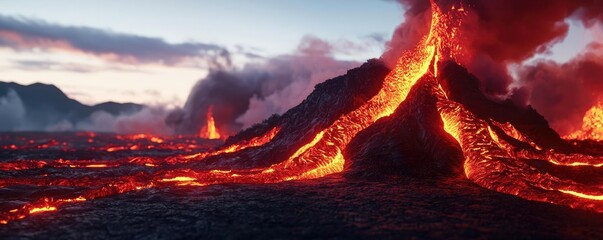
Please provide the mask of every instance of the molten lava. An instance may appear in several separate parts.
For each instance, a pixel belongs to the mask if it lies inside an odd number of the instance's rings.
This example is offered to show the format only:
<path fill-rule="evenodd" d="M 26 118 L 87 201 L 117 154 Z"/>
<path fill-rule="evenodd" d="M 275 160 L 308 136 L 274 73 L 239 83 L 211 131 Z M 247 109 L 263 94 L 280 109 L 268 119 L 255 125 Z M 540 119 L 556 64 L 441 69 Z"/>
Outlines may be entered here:
<path fill-rule="evenodd" d="M 589 110 L 586 113 L 583 119 L 583 123 L 581 129 L 565 137 L 567 139 L 587 140 L 588 139 L 600 141 L 603 141 L 603 102 L 599 102 L 598 104 L 594 106 Z"/>
<path fill-rule="evenodd" d="M 215 121 L 213 115 L 213 105 L 209 105 L 206 115 L 206 122 L 204 126 L 201 129 L 199 134 L 201 138 L 210 139 L 221 139 L 221 135 L 217 130 L 215 125 Z"/>
<path fill-rule="evenodd" d="M 486 188 L 528 199 L 583 208 L 603 212 L 603 184 L 584 183 L 562 178 L 538 169 L 527 163 L 533 160 L 541 160 L 558 167 L 585 167 L 594 168 L 603 166 L 603 158 L 584 154 L 562 152 L 541 146 L 528 135 L 518 130 L 513 124 L 479 116 L 472 112 L 452 96 L 444 83 L 441 64 L 445 61 L 454 60 L 462 51 L 455 39 L 458 28 L 468 11 L 461 6 L 455 6 L 445 12 L 432 2 L 431 30 L 414 48 L 403 53 L 394 69 L 386 76 L 379 91 L 373 96 L 355 108 L 336 116 L 332 121 L 309 120 L 311 132 L 295 132 L 300 126 L 289 127 L 290 132 L 281 131 L 286 127 L 262 125 L 250 130 L 253 137 L 230 139 L 221 147 L 208 149 L 195 142 L 147 135 L 119 136 L 117 140 L 124 141 L 120 146 L 112 143 L 103 144 L 101 138 L 92 134 L 84 134 L 77 137 L 87 139 L 89 144 L 101 144 L 89 150 L 121 156 L 118 160 L 90 159 L 58 159 L 54 160 L 23 159 L 0 163 L 0 170 L 23 173 L 0 179 L 0 187 L 19 185 L 72 187 L 74 192 L 30 201 L 18 208 L 3 212 L 0 216 L 0 222 L 5 224 L 13 220 L 21 219 L 30 214 L 47 211 L 58 211 L 61 205 L 85 201 L 127 192 L 151 188 L 178 186 L 205 186 L 213 184 L 238 183 L 275 183 L 285 181 L 319 178 L 327 175 L 344 171 L 346 149 L 354 137 L 377 122 L 393 114 L 420 80 L 426 83 L 420 86 L 431 86 L 427 92 L 435 97 L 444 130 L 457 140 L 464 157 L 464 170 L 467 178 Z M 79 149 L 66 142 L 50 141 L 42 143 L 25 143 L 21 146 L 11 144 L 2 148 L 11 151 L 19 151 L 36 149 L 59 148 L 66 152 L 73 152 Z M 213 109 L 210 105 L 207 112 L 207 120 L 199 135 L 207 139 L 220 139 L 213 116 Z M 178 154 L 162 157 L 135 155 L 138 151 L 150 149 L 179 151 Z M 45 169 L 68 168 L 83 172 L 77 177 L 67 177 Z M 41 170 L 45 175 L 32 175 L 27 170 Z M 601 130 L 600 122 L 593 129 Z M 131 152 L 131 155 L 116 155 Z"/>

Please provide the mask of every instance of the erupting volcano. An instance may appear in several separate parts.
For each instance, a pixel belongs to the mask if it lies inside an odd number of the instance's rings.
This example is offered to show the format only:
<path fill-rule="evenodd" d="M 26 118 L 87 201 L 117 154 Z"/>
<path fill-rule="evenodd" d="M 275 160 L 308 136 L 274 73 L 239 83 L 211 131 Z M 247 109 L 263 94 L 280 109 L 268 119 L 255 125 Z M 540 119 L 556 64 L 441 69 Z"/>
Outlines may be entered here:
<path fill-rule="evenodd" d="M 307 99 L 281 116 L 274 116 L 229 138 L 219 146 L 211 146 L 217 142 L 193 142 L 189 139 L 151 136 L 120 136 L 114 142 L 92 134 L 81 134 L 75 137 L 89 142 L 90 146 L 74 146 L 69 140 L 59 141 L 53 140 L 43 145 L 27 144 L 27 140 L 3 147 L 15 156 L 26 151 L 41 148 L 58 148 L 66 155 L 53 160 L 33 154 L 0 163 L 3 173 L 0 179 L 0 187 L 30 186 L 36 194 L 21 194 L 21 198 L 3 202 L 1 207 L 0 223 L 7 224 L 34 214 L 57 211 L 66 205 L 79 204 L 92 200 L 140 190 L 178 186 L 201 187 L 228 183 L 261 184 L 319 178 L 339 172 L 350 178 L 399 175 L 464 177 L 484 188 L 529 200 L 562 205 L 594 212 L 603 212 L 603 144 L 585 139 L 601 140 L 601 107 L 592 108 L 585 118 L 583 132 L 577 132 L 563 139 L 551 128 L 543 117 L 530 107 L 519 107 L 510 102 L 493 101 L 482 92 L 479 80 L 460 65 L 458 59 L 467 54 L 458 38 L 460 27 L 469 10 L 461 4 L 439 5 L 432 2 L 430 30 L 413 48 L 405 50 L 391 70 L 380 60 L 372 60 L 340 77 L 319 84 Z M 221 139 L 213 115 L 214 108 L 210 106 L 199 134 L 202 139 Z M 136 154 L 136 150 L 152 150 L 159 154 Z M 88 152 L 81 158 L 75 153 Z"/>

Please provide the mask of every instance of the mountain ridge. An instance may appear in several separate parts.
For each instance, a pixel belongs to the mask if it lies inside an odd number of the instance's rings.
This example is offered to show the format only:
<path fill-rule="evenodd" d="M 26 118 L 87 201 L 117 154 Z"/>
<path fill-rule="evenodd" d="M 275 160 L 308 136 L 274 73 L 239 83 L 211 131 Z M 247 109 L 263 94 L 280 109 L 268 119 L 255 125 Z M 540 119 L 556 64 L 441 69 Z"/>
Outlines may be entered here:
<path fill-rule="evenodd" d="M 0 119 L 0 131 L 31 130 L 47 130 L 48 126 L 55 125 L 66 121 L 73 124 L 84 121 L 90 117 L 93 113 L 102 111 L 114 116 L 125 114 L 131 114 L 140 111 L 145 105 L 133 103 L 127 103 L 105 102 L 93 105 L 87 105 L 69 97 L 59 88 L 51 84 L 35 83 L 28 85 L 24 85 L 17 83 L 0 81 L 0 108 L 6 108 L 16 110 L 14 114 L 6 111 L 0 115 L 4 120 Z"/>

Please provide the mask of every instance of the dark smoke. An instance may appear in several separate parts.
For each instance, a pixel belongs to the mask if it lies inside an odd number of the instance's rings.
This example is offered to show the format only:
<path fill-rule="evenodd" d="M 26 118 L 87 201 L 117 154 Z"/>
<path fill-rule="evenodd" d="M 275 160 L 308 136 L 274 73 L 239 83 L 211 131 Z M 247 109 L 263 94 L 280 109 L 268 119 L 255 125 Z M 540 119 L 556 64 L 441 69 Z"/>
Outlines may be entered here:
<path fill-rule="evenodd" d="M 533 107 L 549 120 L 550 124 L 562 134 L 567 134 L 579 129 L 584 113 L 603 98 L 603 46 L 593 44 L 582 54 L 568 62 L 561 64 L 551 61 L 541 61 L 525 67 L 521 69 L 519 77 L 522 81 L 524 86 L 515 92 L 514 97 L 521 102 L 529 101 Z"/>
<path fill-rule="evenodd" d="M 463 22 L 460 41 L 463 45 L 465 55 L 458 61 L 465 66 L 482 81 L 483 91 L 494 98 L 511 97 L 520 105 L 532 105 L 548 119 L 557 130 L 564 134 L 580 124 L 583 114 L 590 108 L 601 91 L 597 86 L 603 79 L 592 74 L 588 81 L 575 76 L 588 76 L 601 66 L 601 55 L 585 53 L 594 51 L 592 47 L 566 65 L 547 61 L 539 62 L 519 69 L 518 79 L 512 78 L 508 65 L 525 65 L 526 61 L 539 54 L 546 53 L 557 43 L 562 42 L 568 33 L 569 27 L 568 21 L 575 21 L 586 27 L 600 27 L 599 23 L 603 21 L 603 0 L 511 0 L 489 1 L 467 0 L 435 0 L 444 10 L 453 4 L 461 4 L 467 9 L 469 14 Z M 431 16 L 429 0 L 398 0 L 407 8 L 405 22 L 398 27 L 388 45 L 389 50 L 382 56 L 391 66 L 402 51 L 415 44 L 427 31 Z M 514 80 L 521 88 L 509 89 Z M 570 94 L 563 91 L 575 91 Z"/>
<path fill-rule="evenodd" d="M 330 43 L 314 37 L 307 37 L 302 40 L 296 53 L 291 55 L 283 55 L 268 59 L 260 63 L 252 63 L 245 65 L 242 69 L 228 70 L 221 68 L 213 69 L 205 79 L 200 80 L 192 90 L 183 108 L 174 111 L 167 116 L 166 122 L 175 129 L 177 133 L 194 134 L 205 124 L 207 109 L 213 104 L 214 116 L 219 132 L 231 135 L 253 124 L 258 123 L 274 114 L 281 114 L 290 108 L 300 103 L 313 89 L 315 85 L 330 78 L 343 74 L 348 70 L 360 64 L 356 62 L 336 60 L 333 55 L 337 53 L 344 54 L 351 49 L 360 47 L 347 44 L 341 49 Z"/>

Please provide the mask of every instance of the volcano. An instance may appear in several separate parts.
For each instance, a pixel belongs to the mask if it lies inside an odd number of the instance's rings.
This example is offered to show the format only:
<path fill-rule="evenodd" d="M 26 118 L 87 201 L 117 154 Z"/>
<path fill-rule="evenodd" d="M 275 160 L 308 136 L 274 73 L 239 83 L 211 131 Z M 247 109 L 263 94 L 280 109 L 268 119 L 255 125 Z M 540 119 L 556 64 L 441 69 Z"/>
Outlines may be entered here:
<path fill-rule="evenodd" d="M 603 212 L 603 144 L 595 141 L 567 141 L 560 137 L 534 109 L 519 107 L 510 102 L 492 100 L 482 93 L 479 80 L 454 60 L 458 50 L 454 37 L 456 21 L 465 10 L 457 7 L 444 13 L 433 3 L 431 30 L 416 47 L 403 53 L 397 65 L 391 70 L 380 60 L 372 60 L 344 75 L 319 84 L 307 99 L 281 116 L 274 116 L 229 138 L 221 145 L 219 140 L 191 144 L 188 139 L 167 139 L 147 135 L 137 136 L 101 137 L 85 134 L 75 136 L 73 142 L 101 142 L 96 145 L 75 145 L 62 141 L 54 141 L 50 144 L 25 146 L 17 144 L 4 145 L 5 151 L 14 153 L 4 159 L 17 158 L 0 163 L 1 174 L 0 185 L 18 196 L 3 201 L 0 223 L 15 224 L 28 216 L 57 211 L 61 208 L 129 192 L 176 187 L 202 187 L 233 184 L 275 184 L 292 181 L 302 182 L 341 173 L 348 179 L 386 179 L 390 177 L 414 177 L 418 179 L 465 178 L 483 188 L 529 200 L 577 208 L 589 212 Z M 25 151 L 50 148 L 59 151 L 57 158 L 45 159 L 45 154 L 30 156 L 19 155 Z M 213 120 L 205 132 L 213 127 Z M 205 133 L 212 138 L 221 137 Z"/>

